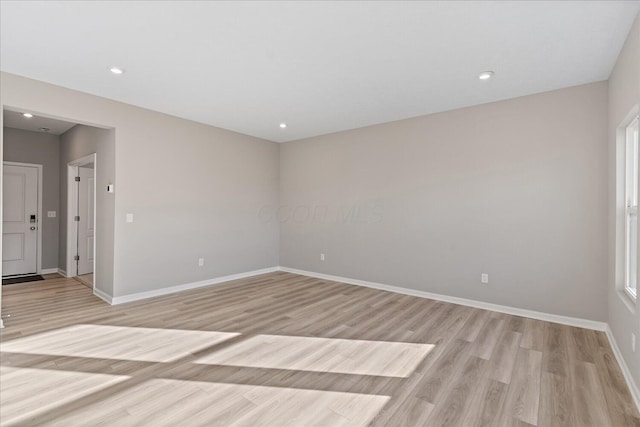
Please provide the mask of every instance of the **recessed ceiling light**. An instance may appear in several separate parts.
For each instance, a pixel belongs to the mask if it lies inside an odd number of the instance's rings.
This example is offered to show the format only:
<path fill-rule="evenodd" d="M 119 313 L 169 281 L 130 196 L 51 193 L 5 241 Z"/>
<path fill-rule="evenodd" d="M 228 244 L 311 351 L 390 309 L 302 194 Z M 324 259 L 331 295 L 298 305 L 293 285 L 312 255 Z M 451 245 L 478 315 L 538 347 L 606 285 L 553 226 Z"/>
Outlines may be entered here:
<path fill-rule="evenodd" d="M 42 132 L 48 133 L 50 130 L 50 129 L 45 127 L 42 127 L 38 129 Z"/>
<path fill-rule="evenodd" d="M 283 129 L 287 127 L 287 124 L 285 123 L 280 123 L 279 127 Z"/>
<path fill-rule="evenodd" d="M 34 116 L 30 113 L 23 113 L 23 116 L 26 118 L 31 118 Z"/>
<path fill-rule="evenodd" d="M 491 79 L 494 74 L 494 72 L 492 71 L 486 71 L 481 73 L 480 73 L 478 77 L 481 80 L 487 80 Z"/>
<path fill-rule="evenodd" d="M 113 74 L 120 75 L 124 73 L 125 71 L 124 69 L 117 67 L 111 67 L 110 70 Z"/>

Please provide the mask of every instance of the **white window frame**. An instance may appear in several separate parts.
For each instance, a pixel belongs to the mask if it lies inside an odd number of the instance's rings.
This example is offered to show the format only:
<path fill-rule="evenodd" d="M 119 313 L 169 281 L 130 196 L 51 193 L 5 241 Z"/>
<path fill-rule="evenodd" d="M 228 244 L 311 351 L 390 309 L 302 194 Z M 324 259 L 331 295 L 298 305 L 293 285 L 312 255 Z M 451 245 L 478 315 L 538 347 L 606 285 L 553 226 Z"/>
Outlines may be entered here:
<path fill-rule="evenodd" d="M 625 128 L 624 133 L 624 199 L 625 203 L 624 222 L 624 292 L 635 301 L 637 299 L 638 275 L 638 226 L 636 225 L 635 233 L 636 245 L 635 251 L 631 250 L 630 245 L 632 236 L 631 231 L 629 226 L 631 217 L 635 216 L 637 225 L 638 209 L 638 182 L 639 178 L 638 174 L 640 166 L 638 164 L 639 144 L 638 140 L 639 124 L 639 117 L 635 116 Z M 634 269 L 635 283 L 631 283 L 631 269 Z"/>

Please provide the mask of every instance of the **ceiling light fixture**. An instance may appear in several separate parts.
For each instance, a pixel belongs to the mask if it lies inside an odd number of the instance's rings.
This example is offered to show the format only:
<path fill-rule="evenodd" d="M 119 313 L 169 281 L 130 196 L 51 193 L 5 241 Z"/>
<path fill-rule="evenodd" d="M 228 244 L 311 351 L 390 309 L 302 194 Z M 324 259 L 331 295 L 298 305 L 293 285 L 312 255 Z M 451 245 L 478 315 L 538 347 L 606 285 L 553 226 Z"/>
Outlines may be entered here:
<path fill-rule="evenodd" d="M 113 74 L 120 75 L 124 73 L 125 71 L 124 69 L 117 67 L 111 67 L 110 70 Z"/>
<path fill-rule="evenodd" d="M 485 81 L 491 79 L 494 74 L 494 72 L 492 71 L 486 71 L 481 73 L 480 73 L 478 77 L 481 80 Z"/>
<path fill-rule="evenodd" d="M 48 133 L 50 130 L 50 129 L 45 127 L 42 127 L 38 129 L 42 132 Z"/>
<path fill-rule="evenodd" d="M 287 124 L 285 123 L 280 123 L 279 127 L 283 129 L 287 127 Z"/>
<path fill-rule="evenodd" d="M 23 113 L 23 116 L 26 118 L 31 118 L 34 116 L 30 113 Z"/>

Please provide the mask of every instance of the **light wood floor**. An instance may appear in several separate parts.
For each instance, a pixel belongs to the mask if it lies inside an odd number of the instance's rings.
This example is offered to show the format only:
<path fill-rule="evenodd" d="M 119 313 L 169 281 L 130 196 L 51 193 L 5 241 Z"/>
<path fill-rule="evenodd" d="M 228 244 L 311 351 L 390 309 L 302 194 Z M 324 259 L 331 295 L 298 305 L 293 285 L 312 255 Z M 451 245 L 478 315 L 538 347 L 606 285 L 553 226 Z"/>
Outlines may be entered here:
<path fill-rule="evenodd" d="M 3 287 L 3 311 L 6 327 L 1 333 L 0 386 L 0 424 L 5 425 L 118 425 L 151 425 L 336 426 L 340 425 L 575 426 L 639 426 L 640 418 L 604 333 L 285 273 L 275 273 L 118 306 L 110 306 L 93 296 L 90 290 L 75 280 L 58 278 Z"/>
<path fill-rule="evenodd" d="M 75 277 L 75 279 L 91 289 L 93 289 L 93 273 L 89 273 L 87 274 L 86 274 Z"/>

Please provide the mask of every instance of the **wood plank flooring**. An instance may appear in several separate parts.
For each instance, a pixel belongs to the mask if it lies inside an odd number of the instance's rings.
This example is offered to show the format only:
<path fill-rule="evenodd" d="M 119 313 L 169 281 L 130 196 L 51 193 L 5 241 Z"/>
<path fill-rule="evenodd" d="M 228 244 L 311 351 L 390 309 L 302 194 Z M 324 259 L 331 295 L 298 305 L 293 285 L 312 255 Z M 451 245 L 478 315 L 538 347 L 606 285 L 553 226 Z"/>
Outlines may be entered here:
<path fill-rule="evenodd" d="M 87 273 L 89 274 L 79 275 L 81 276 L 76 276 L 75 279 L 91 289 L 93 289 L 93 273 Z"/>
<path fill-rule="evenodd" d="M 3 286 L 3 312 L 6 328 L 0 332 L 0 425 L 121 426 L 137 425 L 332 426 L 640 426 L 640 417 L 604 333 L 280 272 L 116 306 L 108 306 L 79 281 L 51 276 L 45 281 Z"/>

